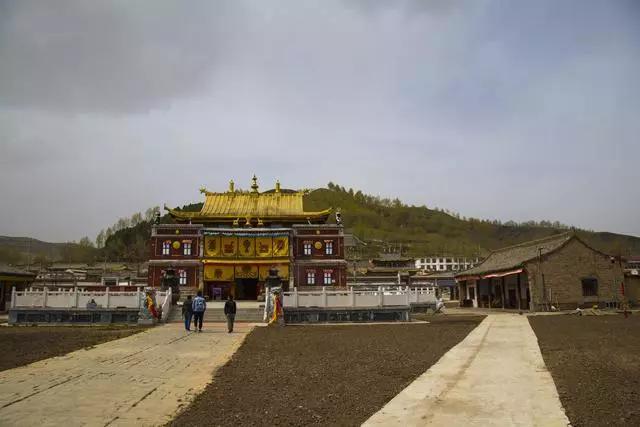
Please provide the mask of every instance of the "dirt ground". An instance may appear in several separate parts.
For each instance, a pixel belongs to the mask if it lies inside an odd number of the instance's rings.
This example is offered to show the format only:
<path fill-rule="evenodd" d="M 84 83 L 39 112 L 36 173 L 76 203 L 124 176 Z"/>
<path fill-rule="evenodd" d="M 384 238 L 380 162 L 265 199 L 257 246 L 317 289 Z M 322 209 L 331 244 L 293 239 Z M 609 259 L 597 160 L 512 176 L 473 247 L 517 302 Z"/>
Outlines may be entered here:
<path fill-rule="evenodd" d="M 636 314 L 626 319 L 621 315 L 591 316 L 573 316 L 565 315 L 528 317 L 537 336 L 544 360 L 552 375 L 560 396 L 561 401 L 573 426 L 640 426 L 640 315 Z"/>
<path fill-rule="evenodd" d="M 436 316 L 430 324 L 338 325 L 297 326 L 256 328 L 231 360 L 216 373 L 214 380 L 171 424 L 177 426 L 231 425 L 238 426 L 267 425 L 360 425 L 387 402 L 433 364 L 449 349 L 460 341 L 483 319 L 479 316 L 456 317 Z"/>
<path fill-rule="evenodd" d="M 79 349 L 86 348 L 105 342 L 125 337 L 147 329 L 134 326 L 84 327 L 66 327 L 44 326 L 39 327 L 23 326 L 15 327 L 0 327 L 0 371 L 25 365 L 40 360 L 56 356 L 60 356 Z"/>

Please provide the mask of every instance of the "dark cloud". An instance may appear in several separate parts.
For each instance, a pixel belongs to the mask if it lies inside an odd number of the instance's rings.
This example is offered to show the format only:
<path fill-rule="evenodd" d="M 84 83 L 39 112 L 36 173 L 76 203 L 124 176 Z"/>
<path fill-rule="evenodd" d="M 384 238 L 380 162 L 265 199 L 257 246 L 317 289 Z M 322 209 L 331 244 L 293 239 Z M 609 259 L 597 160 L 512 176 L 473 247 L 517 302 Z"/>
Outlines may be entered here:
<path fill-rule="evenodd" d="M 168 108 L 175 99 L 195 95 L 204 90 L 215 66 L 224 41 L 224 35 L 229 29 L 225 23 L 226 5 L 216 2 L 190 2 L 188 6 L 183 3 L 155 2 L 132 3 L 125 1 L 89 2 L 78 0 L 61 0 L 54 3 L 28 0 L 4 3 L 0 19 L 0 84 L 1 101 L 4 106 L 79 112 L 138 112 L 156 108 Z"/>
<path fill-rule="evenodd" d="M 0 213 L 0 234 L 23 234 L 58 240 L 92 235 L 119 217 L 161 203 L 180 204 L 199 199 L 198 187 L 225 188 L 229 177 L 242 185 L 256 172 L 267 187 L 278 178 L 288 187 L 315 187 L 331 181 L 415 203 L 454 209 L 466 215 L 507 220 L 550 219 L 585 227 L 640 234 L 636 219 L 640 193 L 631 183 L 638 181 L 640 86 L 634 84 L 640 72 L 638 9 L 633 2 L 565 1 L 507 2 L 491 0 L 472 2 L 237 1 L 222 2 L 84 2 L 4 2 L 0 11 L 0 182 L 4 209 Z M 48 222 L 40 221 L 46 209 Z"/>

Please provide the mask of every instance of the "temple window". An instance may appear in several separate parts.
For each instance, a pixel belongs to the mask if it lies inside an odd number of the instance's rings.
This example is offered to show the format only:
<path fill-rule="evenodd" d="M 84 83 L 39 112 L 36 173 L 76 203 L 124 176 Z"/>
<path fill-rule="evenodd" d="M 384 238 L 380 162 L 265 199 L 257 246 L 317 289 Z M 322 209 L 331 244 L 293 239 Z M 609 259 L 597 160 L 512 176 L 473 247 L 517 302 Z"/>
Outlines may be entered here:
<path fill-rule="evenodd" d="M 179 285 L 183 285 L 183 286 L 187 284 L 187 271 L 185 270 L 180 270 L 179 273 Z"/>
<path fill-rule="evenodd" d="M 307 271 L 307 284 L 310 285 L 315 285 L 315 271 Z"/>
<path fill-rule="evenodd" d="M 162 247 L 162 254 L 165 255 L 170 255 L 170 251 L 171 245 L 169 241 L 164 241 Z"/>
<path fill-rule="evenodd" d="M 325 242 L 325 253 L 328 255 L 332 255 L 333 253 L 333 243 L 332 241 L 329 241 Z"/>
<path fill-rule="evenodd" d="M 191 242 L 184 242 L 183 245 L 183 254 L 186 255 L 191 255 L 192 253 L 192 246 Z"/>
<path fill-rule="evenodd" d="M 311 255 L 312 253 L 312 244 L 309 242 L 305 242 L 303 246 L 304 255 Z"/>
<path fill-rule="evenodd" d="M 332 285 L 333 283 L 333 275 L 331 271 L 325 271 L 324 274 L 324 284 L 327 285 Z"/>

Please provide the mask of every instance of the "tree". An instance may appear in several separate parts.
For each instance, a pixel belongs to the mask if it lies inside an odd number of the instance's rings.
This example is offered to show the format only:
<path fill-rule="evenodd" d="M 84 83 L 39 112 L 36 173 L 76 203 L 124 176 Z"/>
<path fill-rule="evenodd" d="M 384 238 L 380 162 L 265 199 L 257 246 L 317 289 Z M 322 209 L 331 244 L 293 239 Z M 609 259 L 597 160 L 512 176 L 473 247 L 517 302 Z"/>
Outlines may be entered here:
<path fill-rule="evenodd" d="M 131 226 L 135 226 L 139 224 L 143 221 L 143 218 L 141 213 L 134 213 L 131 217 L 130 224 Z"/>
<path fill-rule="evenodd" d="M 155 208 L 152 207 L 147 209 L 144 214 L 144 220 L 148 222 L 149 222 L 153 221 L 155 214 Z"/>
<path fill-rule="evenodd" d="M 94 243 L 86 236 L 85 236 L 81 238 L 78 244 L 83 247 L 89 247 L 93 248 L 94 247 Z"/>
<path fill-rule="evenodd" d="M 105 243 L 105 234 L 104 230 L 101 230 L 96 237 L 96 247 L 99 248 L 103 248 Z"/>

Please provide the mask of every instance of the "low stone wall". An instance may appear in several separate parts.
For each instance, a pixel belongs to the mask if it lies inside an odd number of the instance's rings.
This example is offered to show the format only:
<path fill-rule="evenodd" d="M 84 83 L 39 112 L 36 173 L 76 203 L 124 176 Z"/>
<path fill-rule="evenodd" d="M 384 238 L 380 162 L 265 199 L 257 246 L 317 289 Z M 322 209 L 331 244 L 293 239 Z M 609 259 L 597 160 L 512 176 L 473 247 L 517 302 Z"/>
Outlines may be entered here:
<path fill-rule="evenodd" d="M 13 308 L 9 310 L 8 324 L 116 324 L 137 324 L 138 320 L 138 309 L 132 308 L 87 309 L 69 308 Z"/>
<path fill-rule="evenodd" d="M 425 313 L 430 310 L 434 312 L 437 306 L 437 305 L 434 301 L 433 303 L 411 303 L 410 306 L 410 311 L 413 313 Z"/>
<path fill-rule="evenodd" d="M 313 323 L 332 323 L 355 322 L 378 322 L 401 321 L 409 321 L 410 306 L 399 306 L 397 307 L 338 308 L 284 307 L 284 313 L 285 323 L 290 324 Z"/>

